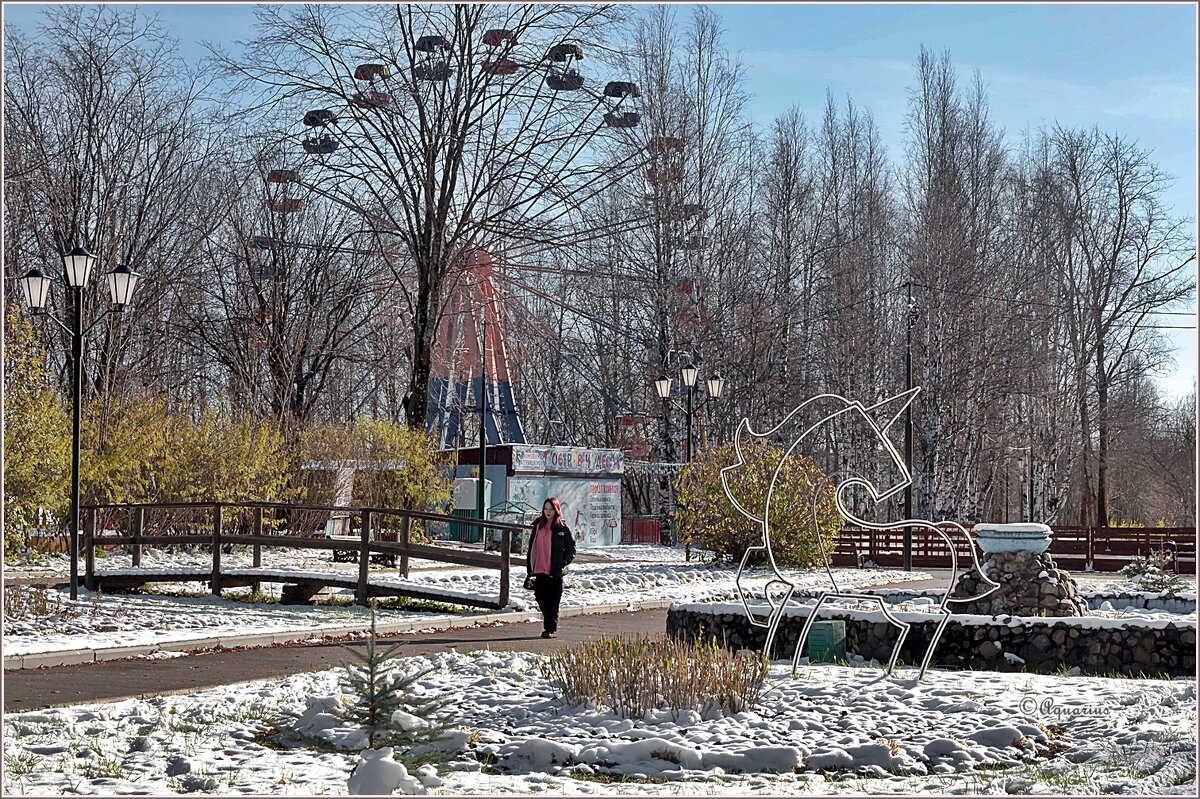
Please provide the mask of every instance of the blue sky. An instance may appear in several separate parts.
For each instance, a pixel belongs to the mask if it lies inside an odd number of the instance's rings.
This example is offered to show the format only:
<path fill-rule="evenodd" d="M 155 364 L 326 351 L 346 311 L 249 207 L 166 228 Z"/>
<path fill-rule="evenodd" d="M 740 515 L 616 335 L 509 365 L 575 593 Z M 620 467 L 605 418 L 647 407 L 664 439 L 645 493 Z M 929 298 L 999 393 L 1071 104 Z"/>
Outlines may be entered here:
<path fill-rule="evenodd" d="M 1167 197 L 1178 215 L 1196 217 L 1196 35 L 1196 9 L 1191 3 L 1129 3 L 995 4 L 741 3 L 712 4 L 726 29 L 726 44 L 744 61 L 753 118 L 762 126 L 791 105 L 798 105 L 812 120 L 820 115 L 827 88 L 842 103 L 847 96 L 873 113 L 889 151 L 900 156 L 908 91 L 914 83 L 916 58 L 922 45 L 939 54 L 946 49 L 964 80 L 978 67 L 989 92 L 994 120 L 1007 131 L 1007 140 L 1015 146 L 1023 129 L 1059 123 L 1118 131 L 1152 150 L 1159 165 L 1178 180 Z M 177 4 L 139 4 L 156 13 L 180 42 L 189 61 L 205 55 L 200 40 L 231 44 L 251 34 L 251 4 Z M 1176 395 L 1189 391 L 1196 377 L 1196 331 L 1167 331 L 1178 346 L 1177 368 L 1159 381 L 1165 390 Z M 4 3 L 4 25 L 29 30 L 35 27 L 41 4 Z M 1192 318 L 1166 317 L 1171 324 L 1195 324 Z M 688 4 L 678 4 L 679 14 L 688 14 Z"/>

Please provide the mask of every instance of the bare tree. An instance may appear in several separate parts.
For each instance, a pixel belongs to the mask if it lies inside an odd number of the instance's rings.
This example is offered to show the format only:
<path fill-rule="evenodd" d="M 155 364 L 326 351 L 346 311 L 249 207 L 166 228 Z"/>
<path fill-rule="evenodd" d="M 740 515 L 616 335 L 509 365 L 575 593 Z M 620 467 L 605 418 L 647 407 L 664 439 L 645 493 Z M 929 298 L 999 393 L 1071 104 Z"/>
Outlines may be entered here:
<path fill-rule="evenodd" d="M 5 67 L 5 236 L 7 276 L 39 264 L 51 275 L 61 275 L 61 255 L 81 245 L 101 256 L 99 271 L 122 262 L 142 274 L 135 313 L 108 316 L 99 336 L 90 337 L 85 353 L 84 393 L 108 395 L 144 385 L 163 392 L 183 379 L 171 338 L 172 288 L 180 264 L 189 262 L 201 246 L 223 197 L 210 191 L 205 168 L 218 148 L 218 117 L 206 104 L 206 86 L 196 70 L 184 64 L 175 53 L 175 43 L 156 22 L 132 10 L 79 6 L 57 6 L 46 9 L 41 37 L 32 38 L 6 28 Z M 103 278 L 95 275 L 85 296 L 85 318 L 93 318 L 109 305 Z M 65 364 L 71 348 L 64 336 L 51 355 L 60 366 L 64 391 L 69 389 Z M 50 300 L 65 316 L 69 295 L 64 282 Z"/>
<path fill-rule="evenodd" d="M 1172 308 L 1194 295 L 1195 283 L 1187 267 L 1195 261 L 1195 253 L 1182 220 L 1170 217 L 1161 198 L 1170 181 L 1150 160 L 1148 153 L 1119 135 L 1057 127 L 1050 135 L 1059 190 L 1058 217 L 1063 244 L 1062 261 L 1057 265 L 1063 306 L 1068 309 L 1069 336 L 1079 394 L 1079 436 L 1083 454 L 1081 524 L 1109 525 L 1109 451 L 1111 444 L 1111 392 L 1133 376 L 1158 365 L 1165 353 L 1156 331 L 1155 312 Z"/>
<path fill-rule="evenodd" d="M 492 250 L 517 242 L 556 244 L 559 230 L 586 201 L 635 165 L 622 167 L 597 158 L 593 141 L 609 132 L 600 112 L 618 110 L 632 95 L 613 98 L 587 88 L 578 67 L 584 44 L 604 43 L 615 13 L 608 6 L 425 6 L 407 5 L 340 10 L 318 5 L 283 11 L 270 6 L 259 11 L 259 30 L 241 59 L 221 58 L 230 73 L 259 88 L 272 111 L 291 109 L 297 123 L 306 110 L 331 110 L 336 117 L 336 151 L 320 154 L 311 187 L 373 219 L 398 254 L 397 273 L 405 277 L 404 305 L 412 328 L 409 386 L 403 403 L 409 425 L 425 425 L 435 335 L 444 305 L 475 249 Z"/>

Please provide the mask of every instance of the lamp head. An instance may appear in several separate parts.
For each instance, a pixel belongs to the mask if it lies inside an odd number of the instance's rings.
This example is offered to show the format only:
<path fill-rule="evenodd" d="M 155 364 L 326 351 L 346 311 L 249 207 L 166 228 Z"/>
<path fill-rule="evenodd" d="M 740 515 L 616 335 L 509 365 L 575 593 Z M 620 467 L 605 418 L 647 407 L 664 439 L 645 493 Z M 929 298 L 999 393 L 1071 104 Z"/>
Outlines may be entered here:
<path fill-rule="evenodd" d="M 83 288 L 87 283 L 97 258 L 82 247 L 76 247 L 63 257 L 64 270 L 68 286 L 72 288 Z"/>
<path fill-rule="evenodd" d="M 18 280 L 27 303 L 32 311 L 37 312 L 44 311 L 48 297 L 51 280 L 37 267 L 33 267 Z"/>
<path fill-rule="evenodd" d="M 139 273 L 133 272 L 126 264 L 117 266 L 107 274 L 112 304 L 122 308 L 129 303 L 140 276 Z"/>

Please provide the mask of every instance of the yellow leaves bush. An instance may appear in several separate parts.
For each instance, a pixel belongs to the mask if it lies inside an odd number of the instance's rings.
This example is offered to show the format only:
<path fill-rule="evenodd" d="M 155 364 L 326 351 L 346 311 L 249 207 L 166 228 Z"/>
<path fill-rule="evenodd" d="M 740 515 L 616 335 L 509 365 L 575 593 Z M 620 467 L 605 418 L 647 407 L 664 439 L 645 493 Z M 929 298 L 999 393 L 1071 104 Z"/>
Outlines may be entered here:
<path fill-rule="evenodd" d="M 84 414 L 81 480 L 85 502 L 246 501 L 279 501 L 287 495 L 290 462 L 282 434 L 272 422 L 255 420 L 223 409 L 207 408 L 194 411 L 172 410 L 162 396 L 144 395 L 97 400 L 88 404 Z"/>
<path fill-rule="evenodd" d="M 396 508 L 424 511 L 450 500 L 452 485 L 447 457 L 438 452 L 432 440 L 422 432 L 391 420 L 368 418 L 346 424 L 332 424 L 315 427 L 302 434 L 298 447 L 300 459 L 306 467 L 300 478 L 304 500 L 315 504 L 330 502 L 335 490 L 336 472 L 333 466 L 337 463 L 357 464 L 351 504 L 358 506 Z"/>
<path fill-rule="evenodd" d="M 428 510 L 449 501 L 453 472 L 425 433 L 388 420 L 370 419 L 312 427 L 290 437 L 276 419 L 256 419 L 223 406 L 199 408 L 180 407 L 159 394 L 135 393 L 100 397 L 85 401 L 81 413 L 81 499 L 84 504 L 135 502 L 224 502 L 249 501 L 333 503 L 336 469 L 304 468 L 316 462 L 357 464 L 352 505 Z M 39 523 L 64 528 L 69 513 L 70 427 L 69 402 L 56 385 L 34 329 L 16 313 L 5 318 L 4 391 L 5 555 L 14 554 L 24 543 L 28 528 Z M 415 540 L 424 537 L 419 523 L 411 529 Z M 322 511 L 321 524 L 330 516 Z"/>
<path fill-rule="evenodd" d="M 720 475 L 721 470 L 738 462 L 733 443 L 705 450 L 681 470 L 677 484 L 677 506 L 676 525 L 682 540 L 713 552 L 720 560 L 739 561 L 750 547 L 763 545 L 761 526 L 741 514 L 726 497 Z M 785 460 L 772 501 L 770 524 L 775 561 L 780 567 L 803 568 L 821 564 L 818 542 L 831 554 L 843 523 L 834 503 L 834 491 L 819 468 L 805 456 L 793 454 Z M 745 509 L 761 517 L 764 511 L 771 478 L 785 452 L 780 447 L 744 443 L 743 450 L 745 465 L 727 474 L 731 490 Z"/>
<path fill-rule="evenodd" d="M 389 419 L 359 419 L 348 425 L 332 424 L 315 427 L 303 433 L 298 446 L 301 467 L 297 473 L 300 501 L 315 504 L 331 503 L 337 492 L 337 464 L 357 465 L 350 502 L 353 506 L 428 511 L 449 502 L 452 489 L 452 469 L 449 457 L 438 452 L 433 441 L 423 432 Z M 414 521 L 410 528 L 410 539 L 417 542 L 428 541 L 424 522 Z M 397 523 L 397 518 L 384 516 L 379 523 L 390 527 Z"/>
<path fill-rule="evenodd" d="M 67 514 L 70 467 L 70 424 L 69 409 L 54 387 L 44 351 L 32 326 L 19 313 L 11 312 L 5 317 L 4 380 L 4 462 L 5 512 L 4 541 L 6 554 L 19 547 L 28 528 L 38 523 L 38 513 L 40 508 L 61 519 Z"/>

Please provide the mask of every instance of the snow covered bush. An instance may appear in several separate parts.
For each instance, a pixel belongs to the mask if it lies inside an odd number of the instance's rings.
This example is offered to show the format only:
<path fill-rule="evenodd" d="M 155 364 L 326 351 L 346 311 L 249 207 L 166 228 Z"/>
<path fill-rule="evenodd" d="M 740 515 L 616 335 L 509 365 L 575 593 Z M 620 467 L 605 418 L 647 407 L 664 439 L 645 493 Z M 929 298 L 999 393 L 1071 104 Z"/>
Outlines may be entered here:
<path fill-rule="evenodd" d="M 546 676 L 560 690 L 567 703 L 608 708 L 624 717 L 640 718 L 655 710 L 697 710 L 706 718 L 742 712 L 756 705 L 766 676 L 767 662 L 761 654 L 737 654 L 716 645 L 715 641 L 691 644 L 671 638 L 604 638 L 575 645 L 549 657 L 545 667 Z"/>
<path fill-rule="evenodd" d="M 739 513 L 731 504 L 723 489 L 720 471 L 738 461 L 733 443 L 705 450 L 681 470 L 677 486 L 677 528 L 682 541 L 711 551 L 720 559 L 739 561 L 748 548 L 762 545 L 760 528 Z M 771 524 L 773 550 L 778 566 L 801 568 L 819 565 L 818 534 L 826 551 L 832 551 L 843 521 L 835 506 L 832 486 L 824 484 L 824 474 L 810 459 L 800 454 L 786 458 L 780 478 L 788 490 L 777 491 L 773 497 Z M 733 492 L 743 507 L 762 513 L 773 472 L 784 454 L 780 448 L 743 443 L 744 466 L 728 475 Z"/>
<path fill-rule="evenodd" d="M 429 793 L 420 779 L 409 774 L 406 767 L 393 759 L 393 747 L 385 747 L 378 750 L 367 749 L 362 752 L 359 763 L 347 781 L 347 792 L 351 795 L 362 795 L 375 796 L 392 794 L 399 789 L 401 793 L 412 795 Z"/>
<path fill-rule="evenodd" d="M 1168 553 L 1151 551 L 1147 556 L 1135 555 L 1129 564 L 1120 570 L 1121 574 L 1131 579 L 1142 591 L 1177 594 L 1184 588 L 1184 580 L 1177 574 L 1167 568 L 1173 569 L 1172 556 Z"/>

